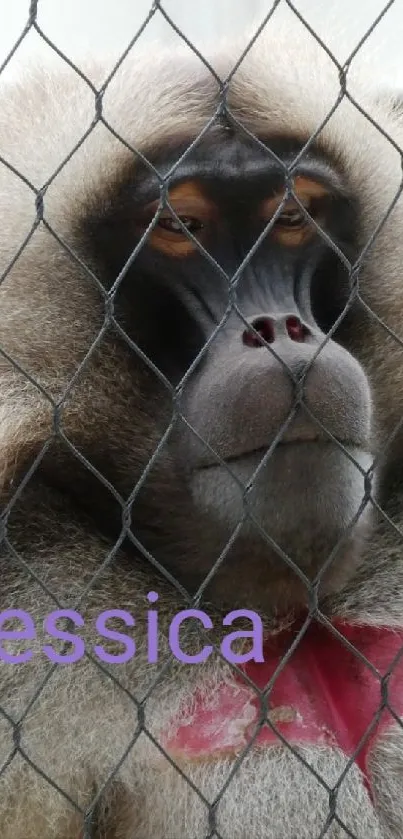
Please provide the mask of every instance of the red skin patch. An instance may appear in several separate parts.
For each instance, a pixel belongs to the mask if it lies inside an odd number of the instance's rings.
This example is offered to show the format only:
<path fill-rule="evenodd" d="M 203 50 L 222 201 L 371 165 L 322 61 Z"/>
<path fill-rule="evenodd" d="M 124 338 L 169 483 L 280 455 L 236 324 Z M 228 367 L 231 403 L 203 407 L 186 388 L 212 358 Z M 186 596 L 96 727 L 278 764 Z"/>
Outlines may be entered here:
<path fill-rule="evenodd" d="M 403 715 L 403 656 L 399 656 L 403 643 L 403 629 L 351 625 L 335 620 L 332 624 L 377 671 L 378 675 L 325 626 L 313 620 L 290 658 L 278 675 L 268 698 L 269 718 L 284 737 L 292 744 L 326 744 L 340 747 L 349 758 L 353 754 L 379 711 L 379 718 L 355 759 L 366 778 L 366 764 L 368 752 L 374 740 L 395 719 L 388 709 L 383 707 L 381 678 L 393 670 L 387 682 L 388 703 L 398 716 Z M 257 728 L 261 713 L 259 699 L 253 689 L 236 674 L 233 681 L 220 683 L 213 693 L 204 694 L 197 690 L 186 708 L 172 723 L 169 735 L 163 744 L 174 759 L 202 760 L 237 755 L 244 750 Z M 266 639 L 264 649 L 264 663 L 250 662 L 239 667 L 260 690 L 264 689 L 301 628 L 301 624 Z M 254 742 L 254 746 L 279 744 L 280 740 L 268 725 L 263 725 Z"/>

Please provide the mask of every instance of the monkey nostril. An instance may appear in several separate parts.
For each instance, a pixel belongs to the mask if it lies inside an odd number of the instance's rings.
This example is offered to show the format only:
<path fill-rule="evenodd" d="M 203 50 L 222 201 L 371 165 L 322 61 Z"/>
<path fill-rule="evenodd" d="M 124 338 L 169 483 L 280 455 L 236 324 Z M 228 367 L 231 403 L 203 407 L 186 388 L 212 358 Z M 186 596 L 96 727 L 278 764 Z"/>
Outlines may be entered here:
<path fill-rule="evenodd" d="M 272 319 L 268 317 L 262 317 L 260 318 L 256 318 L 251 324 L 255 332 L 250 329 L 245 329 L 243 333 L 243 342 L 246 346 L 253 347 L 259 347 L 263 346 L 264 342 L 269 344 L 274 342 L 275 338 L 274 323 Z"/>
<path fill-rule="evenodd" d="M 286 318 L 285 323 L 287 333 L 291 340 L 297 342 L 304 342 L 306 338 L 310 335 L 310 331 L 306 325 L 296 316 L 293 315 Z"/>
<path fill-rule="evenodd" d="M 260 347 L 265 344 L 270 344 L 274 342 L 276 337 L 276 319 L 268 316 L 256 318 L 251 322 L 251 328 L 243 330 L 243 342 L 246 346 L 253 347 Z M 284 334 L 284 326 L 288 337 L 295 342 L 304 342 L 311 334 L 309 328 L 295 315 L 290 315 L 282 319 L 281 317 L 277 322 L 277 326 L 280 327 L 280 331 Z"/>

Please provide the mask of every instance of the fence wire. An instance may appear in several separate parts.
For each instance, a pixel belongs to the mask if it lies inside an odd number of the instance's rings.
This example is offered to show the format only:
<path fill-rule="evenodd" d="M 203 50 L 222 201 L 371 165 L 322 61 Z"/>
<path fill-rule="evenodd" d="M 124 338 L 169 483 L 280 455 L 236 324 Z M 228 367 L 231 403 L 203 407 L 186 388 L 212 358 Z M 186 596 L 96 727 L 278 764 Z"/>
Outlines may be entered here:
<path fill-rule="evenodd" d="M 350 453 L 316 417 L 310 415 L 324 433 L 361 472 L 364 482 L 364 494 L 358 510 L 312 582 L 295 562 L 263 528 L 251 510 L 248 500 L 255 481 L 269 460 L 300 406 L 309 411 L 304 401 L 304 381 L 315 360 L 334 335 L 353 303 L 358 301 L 383 328 L 386 335 L 403 349 L 403 343 L 390 327 L 370 309 L 360 294 L 359 275 L 366 256 L 400 196 L 401 185 L 387 212 L 373 232 L 357 260 L 351 264 L 337 245 L 310 217 L 292 187 L 292 170 L 313 145 L 343 100 L 348 99 L 394 147 L 403 160 L 403 151 L 355 100 L 348 88 L 348 72 L 358 53 L 395 1 L 388 2 L 359 41 L 346 61 L 342 65 L 290 0 L 275 0 L 228 76 L 223 80 L 168 13 L 162 2 L 155 0 L 141 26 L 131 39 L 99 90 L 85 74 L 41 29 L 38 0 L 31 0 L 26 26 L 0 68 L 0 75 L 12 61 L 20 45 L 32 30 L 78 75 L 94 94 L 94 110 L 90 126 L 47 181 L 38 187 L 0 155 L 0 165 L 8 167 L 31 191 L 37 214 L 31 229 L 0 278 L 0 284 L 5 281 L 38 228 L 43 226 L 98 289 L 106 308 L 104 325 L 76 371 L 62 397 L 56 401 L 42 385 L 0 346 L 0 353 L 52 406 L 55 433 L 74 456 L 111 494 L 121 509 L 122 526 L 119 538 L 75 601 L 74 608 L 78 609 L 126 540 L 173 586 L 189 608 L 198 608 L 207 587 L 225 560 L 246 520 L 253 522 L 254 528 L 306 587 L 309 604 L 308 615 L 266 687 L 261 691 L 237 665 L 231 665 L 240 678 L 253 689 L 260 703 L 260 720 L 250 741 L 234 761 L 224 784 L 214 801 L 209 801 L 151 733 L 145 721 L 147 701 L 170 667 L 171 659 L 165 662 L 142 697 L 137 697 L 120 682 L 118 675 L 102 665 L 98 658 L 86 651 L 85 656 L 130 698 L 138 721 L 136 729 L 120 759 L 86 809 L 82 810 L 65 790 L 25 751 L 21 741 L 25 720 L 59 665 L 50 666 L 20 718 L 15 720 L 0 706 L 0 712 L 13 730 L 13 749 L 0 771 L 0 776 L 5 773 L 17 754 L 82 815 L 82 839 L 95 837 L 97 807 L 106 789 L 116 777 L 141 735 L 146 737 L 200 798 L 206 809 L 206 829 L 204 837 L 221 839 L 216 815 L 221 799 L 255 742 L 263 725 L 272 728 L 280 741 L 312 774 L 328 795 L 328 817 L 317 839 L 328 836 L 331 825 L 337 823 L 351 839 L 355 837 L 337 812 L 338 794 L 346 776 L 386 707 L 397 722 L 402 722 L 388 701 L 388 681 L 403 651 L 403 647 L 386 673 L 381 674 L 349 640 L 344 637 L 320 609 L 317 591 L 345 539 L 349 536 L 367 506 L 372 505 L 400 538 L 400 531 L 374 497 L 372 481 L 379 453 L 369 469 L 363 469 Z M 234 311 L 242 324 L 261 341 L 261 337 L 242 312 L 237 301 L 237 289 L 242 273 L 272 227 L 290 195 L 349 272 L 350 292 L 345 306 L 299 378 L 287 367 L 295 386 L 295 399 L 292 409 L 247 485 L 243 485 L 230 466 L 200 435 L 182 412 L 181 403 L 183 392 L 194 371 Z M 128 55 L 133 52 L 152 18 L 161 15 L 183 42 L 200 60 L 220 87 L 219 101 L 216 111 L 166 175 L 161 175 L 140 149 L 130 146 L 134 156 L 158 178 L 161 195 L 160 206 L 151 223 L 130 255 L 111 288 L 107 290 L 91 268 L 84 263 L 47 220 L 44 199 L 50 186 L 100 123 L 128 148 L 128 143 L 108 121 L 103 112 L 103 98 L 113 78 Z M 165 209 L 169 209 L 176 222 L 216 273 L 224 279 L 228 288 L 228 305 L 224 315 L 178 384 L 174 385 L 125 331 L 116 318 L 113 303 L 123 281 Z M 146 548 L 131 529 L 133 504 L 179 421 L 186 427 L 222 467 L 228 469 L 241 494 L 244 512 L 225 546 L 195 594 L 191 597 L 186 589 Z M 169 201 L 169 190 L 173 175 L 215 123 L 223 118 L 271 156 L 282 169 L 287 189 L 283 200 L 252 249 L 234 274 L 229 276 L 184 224 Z M 75 446 L 63 429 L 62 420 L 63 406 L 95 351 L 111 327 L 169 392 L 172 403 L 172 417 L 147 466 L 128 498 L 124 498 L 106 478 Z M 379 709 L 345 766 L 336 784 L 331 786 L 278 729 L 269 714 L 269 696 L 276 679 L 288 663 L 314 619 L 324 626 L 379 679 Z M 276 25 L 274 14 L 279 5 L 288 7 L 328 56 L 339 74 L 339 94 L 333 106 L 296 157 L 292 167 L 287 167 L 246 128 L 231 110 L 227 100 L 229 85 L 234 75 L 265 28 Z M 11 556 L 42 589 L 57 608 L 63 608 L 63 603 L 36 571 L 18 554 L 8 535 L 7 526 L 11 512 L 52 445 L 50 439 L 39 452 L 2 511 L 2 540 Z M 384 447 L 389 448 L 403 426 L 403 416 Z M 266 344 L 267 350 L 284 363 L 271 346 Z M 198 839 L 184 836 L 179 828 L 178 839 Z"/>

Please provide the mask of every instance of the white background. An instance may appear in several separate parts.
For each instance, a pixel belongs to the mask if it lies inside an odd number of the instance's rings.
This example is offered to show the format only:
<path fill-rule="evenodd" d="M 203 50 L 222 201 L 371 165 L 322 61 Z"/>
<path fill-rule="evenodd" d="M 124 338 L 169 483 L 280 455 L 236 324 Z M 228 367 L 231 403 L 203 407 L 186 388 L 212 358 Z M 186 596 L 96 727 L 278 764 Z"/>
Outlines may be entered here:
<path fill-rule="evenodd" d="M 124 49 L 152 7 L 152 0 L 38 0 L 38 22 L 43 31 L 64 52 L 76 62 L 87 52 L 116 54 Z M 162 0 L 165 10 L 193 43 L 200 48 L 224 35 L 245 34 L 260 23 L 271 7 L 273 0 Z M 386 5 L 386 0 L 294 0 L 294 5 L 329 46 L 339 60 L 344 61 L 357 42 L 365 33 Z M 403 89 L 403 0 L 396 0 L 361 51 L 356 61 L 369 58 L 372 73 L 388 84 Z M 0 66 L 23 30 L 28 18 L 29 0 L 0 0 Z M 52 52 L 35 31 L 31 31 L 8 66 L 6 73 L 18 73 L 26 60 L 34 54 L 42 61 L 51 60 Z M 177 37 L 158 10 L 142 35 L 143 40 L 161 39 L 174 42 Z M 270 24 L 275 27 L 275 15 L 281 13 L 282 1 Z M 340 22 L 345 27 L 340 37 Z"/>

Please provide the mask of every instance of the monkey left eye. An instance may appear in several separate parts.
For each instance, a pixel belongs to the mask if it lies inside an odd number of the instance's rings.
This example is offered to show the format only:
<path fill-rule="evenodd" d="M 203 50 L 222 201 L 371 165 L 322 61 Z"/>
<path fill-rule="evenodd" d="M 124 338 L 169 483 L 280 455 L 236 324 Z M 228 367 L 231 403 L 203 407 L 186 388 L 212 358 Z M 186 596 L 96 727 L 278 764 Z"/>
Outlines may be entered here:
<path fill-rule="evenodd" d="M 320 220 L 322 215 L 316 203 L 308 198 L 306 201 L 303 201 L 303 209 L 294 201 L 287 202 L 276 219 L 272 231 L 272 235 L 276 241 L 285 246 L 298 246 L 303 244 L 315 235 L 315 228 L 310 222 L 310 217 L 316 220 Z M 275 207 L 269 208 L 272 209 L 271 216 L 275 211 Z M 304 209 L 308 212 L 309 216 L 305 216 Z"/>
<path fill-rule="evenodd" d="M 280 225 L 285 228 L 298 228 L 303 226 L 307 224 L 307 219 L 303 213 L 299 208 L 295 208 L 284 211 L 280 214 L 276 220 L 276 225 Z"/>
<path fill-rule="evenodd" d="M 175 218 L 162 216 L 158 222 L 158 226 L 174 234 L 183 235 L 183 229 Z M 181 222 L 190 232 L 194 234 L 203 228 L 204 225 L 196 218 L 188 216 L 178 216 Z"/>

